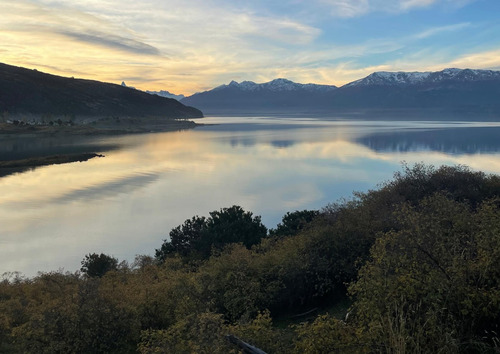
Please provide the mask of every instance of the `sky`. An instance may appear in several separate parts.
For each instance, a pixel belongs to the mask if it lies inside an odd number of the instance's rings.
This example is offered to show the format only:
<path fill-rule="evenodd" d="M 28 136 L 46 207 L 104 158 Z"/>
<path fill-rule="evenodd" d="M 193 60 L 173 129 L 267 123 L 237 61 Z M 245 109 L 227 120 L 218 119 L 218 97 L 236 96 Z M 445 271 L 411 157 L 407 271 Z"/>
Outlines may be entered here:
<path fill-rule="evenodd" d="M 500 0 L 212 0 L 0 0 L 0 62 L 60 75 L 126 84 L 142 90 L 167 90 L 173 93 L 187 95 L 210 89 L 233 80 L 263 82 L 278 78 L 286 78 L 296 82 L 341 85 L 364 77 L 375 71 L 437 71 L 449 67 L 500 70 Z"/>

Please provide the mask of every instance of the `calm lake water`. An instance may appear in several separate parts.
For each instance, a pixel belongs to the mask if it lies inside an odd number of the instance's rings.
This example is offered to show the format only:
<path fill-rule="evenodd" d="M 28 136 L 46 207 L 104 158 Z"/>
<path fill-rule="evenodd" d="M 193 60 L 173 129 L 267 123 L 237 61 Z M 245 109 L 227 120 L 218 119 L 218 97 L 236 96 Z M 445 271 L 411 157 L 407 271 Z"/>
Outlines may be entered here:
<path fill-rule="evenodd" d="M 353 190 L 365 191 L 390 178 L 394 171 L 401 170 L 401 162 L 423 162 L 436 165 L 464 164 L 484 172 L 500 173 L 500 123 L 357 121 L 341 121 L 318 119 L 248 117 L 244 118 L 213 118 L 204 118 L 200 122 L 213 124 L 186 131 L 87 139 L 0 140 L 0 159 L 57 153 L 63 151 L 79 152 L 88 151 L 104 153 L 105 157 L 79 163 L 49 166 L 0 178 L 0 272 L 19 271 L 28 276 L 36 275 L 37 271 L 77 270 L 85 254 L 93 252 L 110 254 L 121 260 L 132 261 L 136 254 L 154 254 L 171 229 L 194 215 L 207 215 L 210 211 L 236 204 L 260 216 L 267 227 L 274 227 L 287 211 L 320 208 L 343 197 L 350 197 Z"/>

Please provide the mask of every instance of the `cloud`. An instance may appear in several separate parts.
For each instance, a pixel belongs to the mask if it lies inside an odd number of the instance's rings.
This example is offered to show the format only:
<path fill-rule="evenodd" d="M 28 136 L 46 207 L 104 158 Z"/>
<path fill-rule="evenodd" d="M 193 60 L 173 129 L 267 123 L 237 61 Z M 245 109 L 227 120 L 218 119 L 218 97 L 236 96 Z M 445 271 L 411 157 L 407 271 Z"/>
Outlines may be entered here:
<path fill-rule="evenodd" d="M 408 10 L 414 8 L 418 8 L 427 7 L 437 2 L 439 0 L 404 0 L 400 2 L 399 8 L 402 10 Z"/>
<path fill-rule="evenodd" d="M 434 5 L 441 4 L 448 7 L 459 8 L 477 0 L 317 0 L 322 4 L 327 5 L 331 10 L 331 14 L 336 17 L 349 18 L 362 16 L 372 12 L 400 13 L 410 11 L 416 9 L 426 8 Z"/>
<path fill-rule="evenodd" d="M 483 69 L 487 69 L 500 70 L 500 50 L 492 50 L 490 51 L 486 51 L 475 53 L 465 54 L 454 60 L 450 61 L 446 64 L 446 67 L 470 68 Z"/>
<path fill-rule="evenodd" d="M 4 11 L 6 20 L 0 26 L 6 29 L 0 33 L 0 49 L 15 43 L 22 46 L 4 56 L 5 62 L 23 66 L 27 65 L 65 76 L 75 76 L 76 70 L 80 77 L 115 82 L 126 80 L 129 84 L 142 89 L 167 89 L 172 92 L 188 93 L 212 87 L 230 72 L 234 75 L 247 75 L 261 70 L 263 66 L 277 65 L 292 52 L 300 52 L 302 47 L 311 46 L 322 33 L 319 28 L 283 14 L 278 15 L 241 5 L 237 7 L 229 1 L 215 0 L 211 2 L 195 0 L 188 3 L 177 0 L 150 0 L 142 2 L 123 0 L 119 4 L 114 0 L 77 2 L 65 0 L 55 2 L 48 0 L 21 0 L 11 7 L 0 4 L 0 12 Z"/>
<path fill-rule="evenodd" d="M 437 53 L 430 49 L 415 53 L 410 56 L 378 65 L 370 66 L 360 66 L 354 62 L 347 62 L 331 68 L 325 67 L 318 70 L 326 77 L 336 82 L 347 83 L 364 77 L 376 71 L 439 71 L 450 67 L 461 68 L 500 70 L 500 50 L 494 50 L 465 54 L 455 59 L 450 60 L 445 58 L 449 55 L 445 52 Z"/>
<path fill-rule="evenodd" d="M 160 51 L 156 48 L 152 46 L 130 38 L 127 38 L 110 34 L 96 32 L 82 33 L 64 30 L 59 30 L 54 32 L 56 33 L 79 41 L 106 47 L 109 48 L 115 48 L 121 50 L 138 54 L 153 55 L 160 55 Z"/>
<path fill-rule="evenodd" d="M 354 17 L 358 16 L 363 15 L 369 12 L 371 7 L 369 0 L 322 0 L 323 3 L 331 7 L 333 15 L 339 17 Z"/>
<path fill-rule="evenodd" d="M 191 94 L 234 80 L 268 81 L 277 77 L 285 77 L 300 82 L 312 82 L 340 85 L 367 75 L 376 70 L 402 70 L 407 67 L 415 69 L 449 61 L 452 52 L 456 55 L 466 50 L 450 42 L 442 47 L 423 47 L 424 39 L 460 33 L 464 29 L 478 29 L 474 23 L 448 24 L 424 29 L 417 23 L 420 32 L 411 34 L 395 31 L 386 37 L 376 39 L 370 30 L 357 23 L 358 28 L 352 31 L 363 38 L 348 41 L 352 29 L 349 21 L 331 21 L 331 12 L 335 17 L 352 18 L 376 12 L 395 14 L 433 6 L 463 6 L 472 1 L 430 0 L 292 0 L 283 2 L 258 0 L 253 2 L 218 0 L 148 0 L 144 1 L 120 0 L 88 0 L 84 2 L 69 0 L 20 0 L 9 3 L 0 0 L 0 13 L 4 14 L 0 27 L 0 47 L 3 62 L 37 69 L 60 75 L 80 77 L 118 83 L 124 80 L 130 85 L 145 90 L 165 89 L 175 93 Z"/>
<path fill-rule="evenodd" d="M 446 33 L 458 31 L 462 30 L 471 26 L 471 23 L 465 22 L 466 23 L 461 23 L 450 25 L 430 28 L 415 35 L 414 37 L 417 39 L 423 39 L 437 35 L 442 33 Z"/>

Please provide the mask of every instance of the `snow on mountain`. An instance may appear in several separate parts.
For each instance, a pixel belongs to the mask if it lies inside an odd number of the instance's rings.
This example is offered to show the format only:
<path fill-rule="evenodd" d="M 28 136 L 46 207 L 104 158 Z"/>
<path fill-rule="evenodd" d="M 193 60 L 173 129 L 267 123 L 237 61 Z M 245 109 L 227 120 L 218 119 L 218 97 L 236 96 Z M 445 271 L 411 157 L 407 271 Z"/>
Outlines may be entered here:
<path fill-rule="evenodd" d="M 274 92 L 287 91 L 295 91 L 304 90 L 312 92 L 325 92 L 332 91 L 338 87 L 331 85 L 305 84 L 300 84 L 283 78 L 279 78 L 269 82 L 260 84 L 250 81 L 244 81 L 240 83 L 233 80 L 227 85 L 221 85 L 213 89 L 213 91 L 221 90 L 227 88 L 234 88 L 238 89 L 242 91 L 251 91 L 266 90 Z"/>
<path fill-rule="evenodd" d="M 145 91 L 148 93 L 153 95 L 157 95 L 162 97 L 175 99 L 179 101 L 185 97 L 183 94 L 177 95 L 165 90 L 160 90 L 162 91 Z"/>
<path fill-rule="evenodd" d="M 343 87 L 365 86 L 374 85 L 412 85 L 429 83 L 433 83 L 450 80 L 461 81 L 474 81 L 494 79 L 500 79 L 500 71 L 484 70 L 461 69 L 453 68 L 448 68 L 441 71 L 435 72 L 375 72 L 362 79 L 347 84 Z"/>
<path fill-rule="evenodd" d="M 430 75 L 429 80 L 434 82 L 439 81 L 449 80 L 464 81 L 475 81 L 496 79 L 500 79 L 500 71 L 485 70 L 463 69 L 449 68 L 442 71 L 433 73 Z"/>

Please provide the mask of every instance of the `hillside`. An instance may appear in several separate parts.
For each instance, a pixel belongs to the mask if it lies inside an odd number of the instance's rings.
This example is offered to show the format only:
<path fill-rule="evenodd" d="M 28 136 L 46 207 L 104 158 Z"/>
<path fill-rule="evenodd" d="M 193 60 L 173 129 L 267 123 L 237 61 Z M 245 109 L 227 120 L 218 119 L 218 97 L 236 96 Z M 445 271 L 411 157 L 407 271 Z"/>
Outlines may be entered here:
<path fill-rule="evenodd" d="M 184 98 L 181 102 L 200 108 L 207 114 L 225 114 L 280 113 L 287 114 L 314 113 L 370 117 L 395 117 L 399 119 L 420 117 L 425 118 L 437 116 L 444 119 L 467 118 L 465 119 L 500 120 L 500 72 L 488 70 L 454 69 L 446 69 L 438 72 L 376 72 L 364 78 L 347 84 L 339 88 L 332 86 L 310 84 L 306 85 L 297 84 L 284 79 L 279 79 L 263 84 L 256 84 L 252 82 L 232 83 Z"/>
<path fill-rule="evenodd" d="M 203 116 L 202 112 L 195 108 L 185 106 L 174 99 L 170 99 L 113 84 L 90 80 L 60 77 L 24 68 L 12 66 L 0 63 L 0 113 L 4 117 L 15 117 L 21 115 L 29 115 L 36 119 L 65 116 L 77 120 L 85 118 L 118 117 L 150 117 L 175 118 L 194 118 Z"/>

